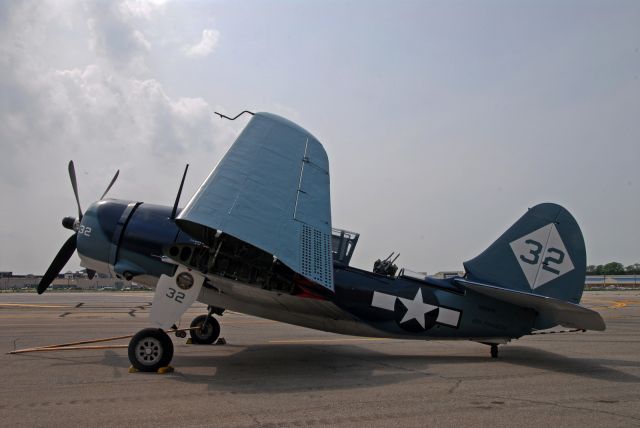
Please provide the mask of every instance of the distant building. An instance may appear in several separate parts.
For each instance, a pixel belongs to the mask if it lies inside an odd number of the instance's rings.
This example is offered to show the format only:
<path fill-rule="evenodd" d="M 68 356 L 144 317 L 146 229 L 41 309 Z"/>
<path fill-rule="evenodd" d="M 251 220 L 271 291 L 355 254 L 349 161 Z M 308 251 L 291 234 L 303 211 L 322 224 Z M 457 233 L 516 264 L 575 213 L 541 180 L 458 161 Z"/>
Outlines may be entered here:
<path fill-rule="evenodd" d="M 640 287 L 640 275 L 587 275 L 585 282 L 586 289 L 594 289 L 621 288 L 635 288 Z"/>
<path fill-rule="evenodd" d="M 52 289 L 61 290 L 138 290 L 149 288 L 122 279 L 103 274 L 97 274 L 90 280 L 85 270 L 74 272 L 68 272 L 57 277 L 52 283 Z M 640 275 L 588 275 L 585 280 L 585 289 L 595 290 L 614 289 L 629 289 L 640 288 Z M 0 290 L 31 290 L 36 289 L 42 277 L 30 274 L 24 275 L 14 275 L 10 271 L 0 272 Z M 464 275 L 465 271 L 441 271 L 429 276 L 434 278 L 445 279 Z M 419 279 L 423 279 L 427 276 L 426 272 L 414 272 L 404 268 L 399 274 Z"/>
<path fill-rule="evenodd" d="M 74 272 L 69 272 L 60 275 L 52 281 L 51 290 L 140 290 L 148 288 L 126 280 L 102 274 L 97 274 L 90 280 L 85 270 Z M 10 272 L 6 272 L 10 275 L 0 276 L 0 291 L 6 290 L 21 291 L 35 290 L 43 276 L 30 275 L 14 275 Z"/>

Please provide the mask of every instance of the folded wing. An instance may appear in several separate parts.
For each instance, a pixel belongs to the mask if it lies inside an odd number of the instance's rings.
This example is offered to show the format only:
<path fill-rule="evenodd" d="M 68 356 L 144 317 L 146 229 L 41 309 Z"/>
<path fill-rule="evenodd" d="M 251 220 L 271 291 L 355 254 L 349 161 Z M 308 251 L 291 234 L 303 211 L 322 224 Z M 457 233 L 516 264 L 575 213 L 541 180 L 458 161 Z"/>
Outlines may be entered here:
<path fill-rule="evenodd" d="M 281 117 L 267 113 L 256 113 L 232 146 L 177 218 L 178 226 L 195 237 L 203 227 L 228 234 L 273 255 L 294 271 L 333 291 L 331 240 L 331 217 L 328 158 L 320 142 L 311 134 L 297 125 Z"/>

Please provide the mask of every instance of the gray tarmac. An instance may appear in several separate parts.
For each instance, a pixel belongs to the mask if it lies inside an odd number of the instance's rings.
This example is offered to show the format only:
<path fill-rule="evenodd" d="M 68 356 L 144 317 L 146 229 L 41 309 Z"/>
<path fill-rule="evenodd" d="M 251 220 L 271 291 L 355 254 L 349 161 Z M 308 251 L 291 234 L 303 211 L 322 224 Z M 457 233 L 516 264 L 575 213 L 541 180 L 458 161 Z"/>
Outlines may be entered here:
<path fill-rule="evenodd" d="M 533 336 L 516 341 L 500 348 L 500 359 L 489 358 L 489 347 L 471 342 L 388 340 L 335 335 L 233 313 L 225 313 L 220 319 L 225 345 L 195 346 L 175 337 L 174 374 L 130 373 L 126 348 L 10 355 L 6 353 L 15 349 L 131 334 L 147 326 L 151 293 L 88 293 L 0 294 L 0 426 L 217 426 L 242 427 L 265 426 L 494 426 L 582 426 L 640 426 L 640 292 L 586 292 L 582 303 L 601 312 L 608 325 L 607 331 Z M 181 319 L 186 327 L 192 318 L 206 311 L 204 305 L 197 304 Z M 125 339 L 113 343 L 127 345 Z"/>

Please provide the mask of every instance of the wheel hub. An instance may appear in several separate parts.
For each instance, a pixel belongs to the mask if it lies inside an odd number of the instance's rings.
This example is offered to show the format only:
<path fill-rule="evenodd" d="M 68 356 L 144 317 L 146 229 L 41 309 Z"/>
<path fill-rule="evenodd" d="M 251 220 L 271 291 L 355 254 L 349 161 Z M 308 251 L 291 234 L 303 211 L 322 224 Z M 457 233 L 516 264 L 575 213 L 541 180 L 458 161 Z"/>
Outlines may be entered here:
<path fill-rule="evenodd" d="M 152 365 L 156 363 L 161 359 L 163 352 L 162 346 L 159 340 L 152 337 L 148 337 L 138 341 L 140 342 L 136 345 L 135 354 L 137 359 L 141 364 L 148 365 Z"/>
<path fill-rule="evenodd" d="M 212 328 L 211 327 L 207 322 L 207 325 L 201 325 L 198 331 L 202 337 L 207 336 L 210 334 Z"/>

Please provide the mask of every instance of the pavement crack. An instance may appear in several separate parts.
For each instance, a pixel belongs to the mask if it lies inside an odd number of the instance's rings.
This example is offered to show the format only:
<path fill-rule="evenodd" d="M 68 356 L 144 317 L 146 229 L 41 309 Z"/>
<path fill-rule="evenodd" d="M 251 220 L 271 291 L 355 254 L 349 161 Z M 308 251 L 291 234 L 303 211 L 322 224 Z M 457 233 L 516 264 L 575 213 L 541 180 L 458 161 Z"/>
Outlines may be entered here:
<path fill-rule="evenodd" d="M 452 387 L 448 390 L 448 394 L 453 394 L 458 389 L 462 382 L 462 379 L 458 379 Z"/>
<path fill-rule="evenodd" d="M 565 409 L 589 411 L 595 413 L 597 413 L 615 416 L 636 421 L 640 421 L 640 418 L 615 412 L 592 408 L 559 403 L 547 401 L 513 397 L 506 397 L 490 395 L 481 394 L 477 394 L 477 396 L 486 398 L 507 400 L 518 401 L 527 403 L 545 405 L 549 405 L 560 408 Z"/>
<path fill-rule="evenodd" d="M 249 416 L 252 420 L 256 427 L 261 425 L 261 423 L 257 417 L 257 416 L 251 413 L 246 412 L 245 415 Z"/>
<path fill-rule="evenodd" d="M 344 354 L 332 351 L 330 349 L 316 348 L 315 347 L 312 349 L 332 354 L 341 356 L 359 361 L 363 361 L 368 363 L 385 367 L 404 371 L 410 373 L 417 373 L 421 374 L 425 376 L 431 376 L 431 373 L 418 369 L 414 369 L 401 366 L 363 357 L 359 357 L 352 355 L 344 355 Z"/>

